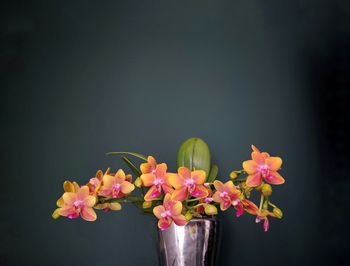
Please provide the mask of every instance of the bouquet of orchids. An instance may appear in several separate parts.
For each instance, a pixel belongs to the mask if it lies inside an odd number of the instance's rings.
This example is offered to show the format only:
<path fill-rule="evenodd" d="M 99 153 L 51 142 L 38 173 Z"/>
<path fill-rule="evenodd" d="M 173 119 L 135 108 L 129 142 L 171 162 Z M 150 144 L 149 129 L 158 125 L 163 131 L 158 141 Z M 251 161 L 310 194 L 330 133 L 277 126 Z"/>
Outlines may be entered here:
<path fill-rule="evenodd" d="M 177 173 L 168 172 L 167 163 L 158 163 L 154 157 L 130 152 L 111 152 L 112 155 L 120 155 L 135 177 L 134 182 L 131 174 L 126 174 L 122 168 L 113 173 L 108 168 L 105 172 L 98 170 L 95 176 L 89 179 L 87 184 L 80 186 L 75 182 L 65 181 L 63 185 L 64 193 L 57 201 L 57 208 L 52 215 L 55 219 L 62 216 L 72 219 L 80 216 L 87 221 L 93 221 L 98 218 L 94 209 L 105 211 L 118 211 L 122 209 L 122 204 L 130 202 L 134 204 L 145 213 L 153 215 L 158 219 L 158 227 L 162 230 L 167 229 L 173 222 L 179 226 L 186 225 L 192 218 L 211 217 L 218 214 L 218 206 L 222 212 L 231 209 L 235 210 L 237 218 L 245 212 L 255 216 L 257 223 L 263 220 L 263 228 L 266 232 L 269 227 L 268 217 L 282 218 L 282 212 L 276 205 L 271 202 L 272 185 L 279 185 L 285 182 L 284 178 L 278 173 L 282 164 L 282 159 L 278 157 L 273 157 L 252 145 L 251 160 L 247 160 L 242 163 L 242 169 L 231 171 L 229 180 L 224 183 L 216 179 L 218 172 L 218 167 L 211 164 L 211 158 L 208 146 L 204 141 L 198 138 L 191 138 L 182 144 L 178 152 Z M 248 199 L 253 191 L 260 193 L 260 202 L 258 206 Z M 131 159 L 131 157 L 143 161 L 138 168 Z"/>

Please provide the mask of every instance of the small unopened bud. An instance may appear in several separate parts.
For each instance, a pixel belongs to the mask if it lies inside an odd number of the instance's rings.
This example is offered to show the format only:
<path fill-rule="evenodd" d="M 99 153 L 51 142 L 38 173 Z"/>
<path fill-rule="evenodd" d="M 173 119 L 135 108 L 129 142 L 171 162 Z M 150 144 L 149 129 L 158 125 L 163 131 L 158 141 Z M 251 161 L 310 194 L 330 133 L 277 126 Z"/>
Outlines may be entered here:
<path fill-rule="evenodd" d="M 139 177 L 134 181 L 134 185 L 139 188 L 142 186 L 142 181 Z"/>
<path fill-rule="evenodd" d="M 272 193 L 272 187 L 268 184 L 264 184 L 261 189 L 262 194 L 266 197 L 270 196 Z"/>
<path fill-rule="evenodd" d="M 218 213 L 217 209 L 214 205 L 208 204 L 205 206 L 205 213 L 208 215 L 216 215 Z"/>
<path fill-rule="evenodd" d="M 187 211 L 185 215 L 185 219 L 188 221 L 192 219 L 192 213 L 189 211 Z"/>
<path fill-rule="evenodd" d="M 145 201 L 144 203 L 143 201 L 142 207 L 143 209 L 147 209 L 152 207 L 152 201 Z"/>
<path fill-rule="evenodd" d="M 279 208 L 275 207 L 274 209 L 273 207 L 273 212 L 277 218 L 281 219 L 283 217 L 283 213 Z"/>
<path fill-rule="evenodd" d="M 236 179 L 238 176 L 237 172 L 236 171 L 232 171 L 230 174 L 230 178 L 232 179 Z"/>

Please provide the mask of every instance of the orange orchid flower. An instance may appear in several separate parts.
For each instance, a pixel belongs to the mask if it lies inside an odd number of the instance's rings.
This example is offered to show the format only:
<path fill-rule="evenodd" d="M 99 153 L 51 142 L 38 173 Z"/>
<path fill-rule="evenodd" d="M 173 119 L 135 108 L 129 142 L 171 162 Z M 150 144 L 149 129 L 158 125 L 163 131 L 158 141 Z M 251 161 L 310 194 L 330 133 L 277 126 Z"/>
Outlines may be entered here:
<path fill-rule="evenodd" d="M 131 175 L 125 175 L 124 171 L 120 168 L 115 175 L 109 174 L 105 174 L 103 177 L 103 184 L 98 194 L 105 197 L 119 198 L 123 197 L 132 192 L 135 188 L 135 186 L 130 182 L 131 180 Z"/>
<path fill-rule="evenodd" d="M 251 201 L 246 199 L 242 201 L 245 209 L 247 212 L 253 215 L 256 215 L 256 223 L 258 223 L 264 219 L 263 228 L 266 233 L 269 229 L 269 223 L 268 216 L 275 217 L 277 216 L 274 213 L 264 209 L 259 210 L 259 208 Z"/>
<path fill-rule="evenodd" d="M 156 206 L 153 210 L 154 215 L 159 219 L 158 223 L 158 227 L 162 230 L 164 230 L 171 226 L 172 222 L 179 226 L 184 226 L 187 222 L 185 216 L 181 214 L 182 210 L 182 203 L 179 201 L 173 200 L 170 194 L 166 194 L 164 198 L 163 205 Z"/>
<path fill-rule="evenodd" d="M 252 147 L 253 151 L 251 155 L 253 160 L 248 160 L 243 162 L 243 169 L 247 172 L 248 176 L 246 183 L 248 187 L 255 187 L 261 185 L 263 178 L 267 182 L 271 184 L 277 185 L 282 184 L 285 182 L 284 178 L 277 172 L 281 167 L 282 163 L 282 159 L 279 157 L 271 157 L 268 153 L 264 152 L 260 152 L 253 144 Z"/>
<path fill-rule="evenodd" d="M 149 162 L 141 164 L 140 168 L 142 173 L 140 177 L 142 181 L 143 185 L 150 188 L 144 197 L 145 201 L 151 201 L 158 198 L 161 194 L 163 190 L 165 194 L 168 193 L 172 193 L 173 191 L 169 182 L 166 175 L 167 167 L 166 163 L 157 164 L 155 159 L 151 156 L 148 156 L 147 161 Z"/>
<path fill-rule="evenodd" d="M 201 170 L 196 170 L 191 172 L 188 168 L 184 167 L 179 167 L 177 174 L 171 173 L 167 174 L 169 182 L 175 189 L 171 197 L 176 200 L 183 201 L 190 195 L 194 197 L 207 197 L 209 194 L 208 189 L 203 185 L 206 179 L 206 175 L 205 171 Z"/>
<path fill-rule="evenodd" d="M 79 189 L 79 185 L 75 182 L 65 181 L 63 184 L 63 190 L 66 192 L 75 192 Z M 52 216 L 55 220 L 56 219 L 60 217 L 60 211 L 64 204 L 63 196 L 62 196 L 57 200 L 56 204 L 58 208 L 53 212 Z"/>
<path fill-rule="evenodd" d="M 241 192 L 235 186 L 232 181 L 228 181 L 224 184 L 220 181 L 219 180 L 215 180 L 213 184 L 216 190 L 216 191 L 213 196 L 213 200 L 218 203 L 220 203 L 220 209 L 223 211 L 227 210 L 230 206 L 233 206 L 236 210 L 236 216 L 238 217 L 242 215 L 244 211 L 242 201 L 241 203 L 240 196 Z"/>
<path fill-rule="evenodd" d="M 59 212 L 60 216 L 65 216 L 72 219 L 76 218 L 80 215 L 84 220 L 89 221 L 94 221 L 97 217 L 95 211 L 92 209 L 96 202 L 96 197 L 90 195 L 88 186 L 83 186 L 72 192 L 65 192 L 62 197 L 63 199 L 63 204 Z"/>

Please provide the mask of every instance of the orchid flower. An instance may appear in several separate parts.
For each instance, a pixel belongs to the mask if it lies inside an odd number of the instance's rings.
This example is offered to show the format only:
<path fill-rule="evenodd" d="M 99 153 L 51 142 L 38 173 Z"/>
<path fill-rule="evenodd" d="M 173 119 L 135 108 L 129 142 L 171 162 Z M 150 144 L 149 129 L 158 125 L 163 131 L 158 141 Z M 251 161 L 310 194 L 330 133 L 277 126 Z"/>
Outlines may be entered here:
<path fill-rule="evenodd" d="M 65 181 L 63 184 L 63 190 L 66 192 L 75 192 L 79 189 L 79 185 L 75 182 Z M 63 196 L 62 196 L 57 200 L 56 204 L 58 208 L 53 212 L 52 216 L 55 220 L 56 219 L 60 217 L 60 211 L 64 204 Z"/>
<path fill-rule="evenodd" d="M 219 180 L 215 180 L 213 184 L 216 190 L 216 191 L 213 196 L 213 200 L 218 203 L 220 203 L 220 209 L 223 211 L 227 210 L 230 206 L 233 206 L 236 210 L 236 216 L 238 217 L 242 215 L 244 211 L 242 201 L 241 203 L 240 196 L 241 192 L 235 186 L 232 181 L 228 181 L 224 184 L 220 181 Z"/>
<path fill-rule="evenodd" d="M 248 160 L 243 162 L 243 169 L 247 172 L 248 176 L 246 182 L 247 186 L 252 187 L 256 187 L 262 184 L 263 178 L 267 182 L 271 184 L 277 185 L 282 184 L 285 182 L 284 178 L 277 172 L 281 167 L 282 163 L 282 159 L 279 157 L 271 157 L 268 153 L 264 152 L 260 152 L 253 144 L 252 147 L 253 151 L 251 155 L 253 160 Z"/>
<path fill-rule="evenodd" d="M 164 198 L 163 205 L 156 206 L 153 210 L 154 215 L 159 219 L 158 223 L 158 227 L 162 230 L 164 230 L 171 226 L 172 222 L 179 226 L 184 226 L 187 222 L 185 216 L 181 214 L 182 210 L 182 203 L 179 201 L 173 200 L 170 194 L 166 194 Z"/>
<path fill-rule="evenodd" d="M 166 163 L 156 164 L 155 160 L 152 156 L 148 156 L 148 163 L 141 164 L 140 168 L 142 172 L 141 178 L 143 185 L 150 188 L 144 197 L 144 201 L 151 201 L 161 196 L 163 190 L 165 194 L 168 193 L 172 193 L 173 191 L 169 182 L 166 175 L 167 167 Z"/>
<path fill-rule="evenodd" d="M 92 209 L 96 202 L 96 197 L 89 195 L 89 186 L 83 186 L 72 192 L 65 192 L 62 197 L 63 199 L 63 205 L 60 209 L 59 213 L 61 216 L 65 216 L 72 219 L 76 218 L 80 215 L 84 220 L 89 221 L 94 221 L 97 217 L 95 211 Z"/>
<path fill-rule="evenodd" d="M 256 215 L 256 223 L 258 223 L 264 219 L 263 228 L 266 233 L 269 229 L 269 223 L 268 216 L 275 217 L 277 216 L 272 212 L 269 211 L 265 209 L 258 210 L 260 209 L 251 201 L 246 199 L 244 201 L 243 199 L 243 204 L 246 211 L 247 212 L 253 215 Z"/>
<path fill-rule="evenodd" d="M 206 179 L 206 175 L 205 171 L 201 170 L 196 170 L 191 172 L 188 168 L 184 167 L 179 167 L 177 174 L 171 173 L 168 174 L 168 178 L 169 182 L 175 189 L 171 197 L 176 200 L 183 201 L 190 195 L 194 197 L 204 197 L 208 196 L 209 192 L 204 185 Z"/>
<path fill-rule="evenodd" d="M 135 186 L 130 182 L 131 180 L 131 175 L 125 175 L 124 171 L 120 168 L 115 175 L 109 174 L 105 174 L 103 177 L 103 184 L 98 194 L 105 197 L 119 198 L 123 197 L 132 192 L 135 188 Z"/>

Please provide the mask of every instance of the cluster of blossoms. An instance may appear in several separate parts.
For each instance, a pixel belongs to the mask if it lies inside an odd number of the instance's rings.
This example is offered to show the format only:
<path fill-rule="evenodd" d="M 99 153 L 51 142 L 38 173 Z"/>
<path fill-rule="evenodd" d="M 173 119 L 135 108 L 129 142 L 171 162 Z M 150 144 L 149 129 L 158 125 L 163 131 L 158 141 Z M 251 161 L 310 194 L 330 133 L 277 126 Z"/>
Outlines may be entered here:
<path fill-rule="evenodd" d="M 264 232 L 270 227 L 268 217 L 282 218 L 282 211 L 269 200 L 273 190 L 271 185 L 279 185 L 284 183 L 284 179 L 278 172 L 283 164 L 280 157 L 271 157 L 268 153 L 259 151 L 256 147 L 252 146 L 253 151 L 251 155 L 252 159 L 242 162 L 243 169 L 231 172 L 229 181 L 223 183 L 218 180 L 212 180 L 208 182 L 207 174 L 204 170 L 189 169 L 183 166 L 178 168 L 177 173 L 171 173 L 167 171 L 167 164 L 157 162 L 154 157 L 136 156 L 146 161 L 138 168 L 126 157 L 122 157 L 137 177 L 133 183 L 131 174 L 126 174 L 120 169 L 115 173 L 111 173 L 109 169 L 104 173 L 100 170 L 91 178 L 87 184 L 80 186 L 75 182 L 65 181 L 63 186 L 65 192 L 57 202 L 58 207 L 53 214 L 54 219 L 63 216 L 73 219 L 80 216 L 87 221 L 94 221 L 97 217 L 94 209 L 106 211 L 115 210 L 121 210 L 122 207 L 120 203 L 131 202 L 147 213 L 154 214 L 158 220 L 158 227 L 162 230 L 167 229 L 173 222 L 179 226 L 183 226 L 194 217 L 204 217 L 217 215 L 219 207 L 222 211 L 233 209 L 237 217 L 246 212 L 255 216 L 257 222 L 263 221 Z M 260 202 L 259 207 L 249 199 L 253 190 L 260 192 Z M 140 196 L 134 196 L 130 195 L 135 189 L 139 191 Z"/>

